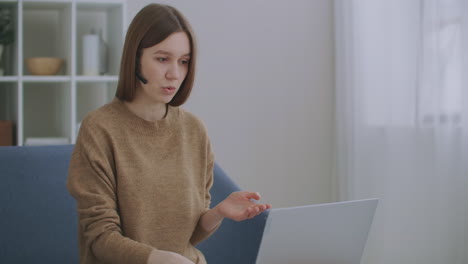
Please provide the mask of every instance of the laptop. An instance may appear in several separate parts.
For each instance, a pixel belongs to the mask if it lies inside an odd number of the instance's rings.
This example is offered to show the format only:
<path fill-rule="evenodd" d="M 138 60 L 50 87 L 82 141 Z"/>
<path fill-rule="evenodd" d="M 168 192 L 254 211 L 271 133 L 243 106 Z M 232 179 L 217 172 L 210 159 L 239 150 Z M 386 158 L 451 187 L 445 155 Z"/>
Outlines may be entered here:
<path fill-rule="evenodd" d="M 256 264 L 360 264 L 362 255 L 378 202 L 378 199 L 367 199 L 324 204 L 311 205 L 286 208 L 271 209 L 267 219 L 256 262 Z"/>

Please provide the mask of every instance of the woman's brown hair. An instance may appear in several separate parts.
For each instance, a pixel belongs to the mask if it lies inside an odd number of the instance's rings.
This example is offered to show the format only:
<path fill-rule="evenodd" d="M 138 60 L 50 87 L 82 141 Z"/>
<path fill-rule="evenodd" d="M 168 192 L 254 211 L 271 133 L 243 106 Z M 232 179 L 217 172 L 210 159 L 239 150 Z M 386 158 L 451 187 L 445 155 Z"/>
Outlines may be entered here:
<path fill-rule="evenodd" d="M 155 4 L 149 4 L 141 10 L 137 14 L 132 21 L 127 32 L 122 55 L 118 85 L 116 93 L 116 97 L 123 101 L 133 101 L 137 87 L 139 81 L 136 76 L 136 72 L 140 71 L 139 61 L 143 49 L 151 47 L 161 42 L 174 32 L 185 32 L 189 38 L 191 49 L 191 53 L 189 66 L 187 74 L 178 91 L 169 104 L 173 106 L 180 106 L 187 100 L 191 92 L 194 83 L 196 58 L 197 53 L 195 37 L 192 29 L 186 18 L 175 8 L 167 5 Z"/>

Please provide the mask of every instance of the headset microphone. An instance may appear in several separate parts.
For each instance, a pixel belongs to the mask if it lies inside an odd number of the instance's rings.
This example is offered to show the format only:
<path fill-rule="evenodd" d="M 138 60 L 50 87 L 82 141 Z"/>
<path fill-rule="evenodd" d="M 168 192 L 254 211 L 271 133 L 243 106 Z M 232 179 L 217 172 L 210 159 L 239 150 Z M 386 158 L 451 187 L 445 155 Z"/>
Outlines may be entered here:
<path fill-rule="evenodd" d="M 149 82 L 144 78 L 143 78 L 139 72 L 135 72 L 136 76 L 143 84 L 147 84 Z"/>

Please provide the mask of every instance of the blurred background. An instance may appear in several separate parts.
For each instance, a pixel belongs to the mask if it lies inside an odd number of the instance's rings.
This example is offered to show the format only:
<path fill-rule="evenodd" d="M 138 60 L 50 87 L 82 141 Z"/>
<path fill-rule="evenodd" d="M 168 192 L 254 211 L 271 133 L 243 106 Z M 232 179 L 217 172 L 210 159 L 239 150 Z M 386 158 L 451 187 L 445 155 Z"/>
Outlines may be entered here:
<path fill-rule="evenodd" d="M 199 62 L 196 83 L 191 97 L 184 107 L 199 116 L 205 123 L 211 138 L 217 161 L 224 169 L 242 188 L 260 192 L 265 200 L 279 207 L 334 201 L 333 176 L 334 98 L 334 49 L 333 2 L 328 0 L 262 1 L 189 1 L 181 0 L 162 2 L 175 6 L 187 17 L 193 27 L 199 43 Z M 140 9 L 152 1 L 128 1 L 128 22 Z"/>

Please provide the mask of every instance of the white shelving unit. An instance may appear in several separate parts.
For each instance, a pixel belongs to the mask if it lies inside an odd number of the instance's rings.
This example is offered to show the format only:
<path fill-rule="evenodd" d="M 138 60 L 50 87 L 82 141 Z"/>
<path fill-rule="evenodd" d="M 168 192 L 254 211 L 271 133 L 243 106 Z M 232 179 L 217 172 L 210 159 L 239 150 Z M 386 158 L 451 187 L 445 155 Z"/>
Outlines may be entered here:
<path fill-rule="evenodd" d="M 16 145 L 24 145 L 27 138 L 67 138 L 67 143 L 75 143 L 78 126 L 87 113 L 112 100 L 117 85 L 121 54 L 126 30 L 125 0 L 101 0 L 97 1 L 83 0 L 0 0 L 0 7 L 12 9 L 16 41 L 7 48 L 9 61 L 5 64 L 5 75 L 0 77 L 0 120 L 13 120 L 16 125 Z M 82 36 L 92 31 L 101 32 L 107 46 L 108 70 L 105 76 L 82 76 Z M 59 57 L 65 60 L 60 72 L 53 76 L 38 76 L 30 75 L 24 61 L 30 57 Z"/>

